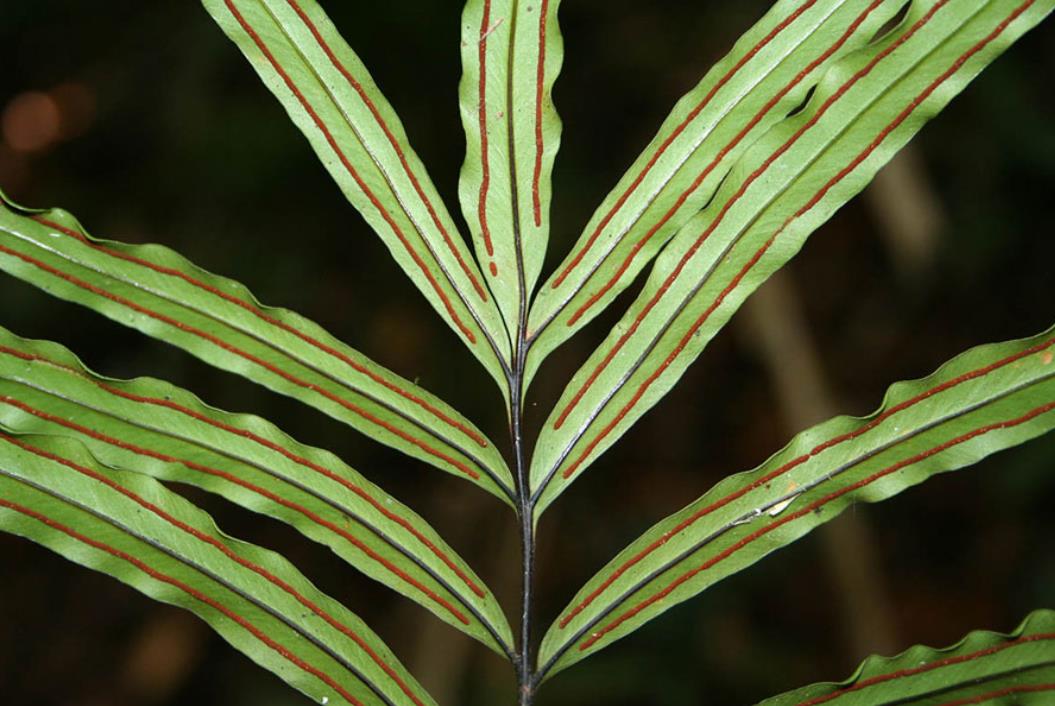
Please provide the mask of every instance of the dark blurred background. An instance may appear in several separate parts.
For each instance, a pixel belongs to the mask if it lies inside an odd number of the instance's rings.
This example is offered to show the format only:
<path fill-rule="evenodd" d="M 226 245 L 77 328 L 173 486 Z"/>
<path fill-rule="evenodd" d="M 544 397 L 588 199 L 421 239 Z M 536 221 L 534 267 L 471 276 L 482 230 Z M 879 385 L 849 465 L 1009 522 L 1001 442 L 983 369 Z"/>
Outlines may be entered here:
<path fill-rule="evenodd" d="M 983 73 L 865 192 L 816 234 L 779 280 L 751 300 L 672 392 L 545 516 L 540 537 L 539 629 L 543 630 L 580 585 L 632 538 L 727 475 L 760 464 L 799 428 L 835 413 L 865 414 L 876 407 L 890 381 L 921 376 L 973 344 L 1035 334 L 1052 323 L 1055 250 L 1055 23 L 1050 18 Z M 207 269 L 244 281 L 262 301 L 300 311 L 376 360 L 444 397 L 497 438 L 506 437 L 499 395 L 333 185 L 302 138 L 236 50 L 196 2 L 6 0 L 0 13 L 0 187 L 24 206 L 65 206 L 97 237 L 168 244 Z M 893 652 L 914 643 L 948 644 L 973 627 L 1010 630 L 1031 608 L 1055 605 L 1055 434 L 870 507 L 856 506 L 833 531 L 816 533 L 713 589 L 546 684 L 539 706 L 745 704 L 812 681 L 845 678 L 868 650 Z M 114 706 L 304 704 L 308 701 L 231 649 L 194 618 L 20 539 L 0 535 L 0 702 L 13 705 Z M 566 127 L 556 173 L 550 268 L 569 249 L 594 208 L 648 141 L 672 105 L 767 7 L 769 2 L 702 3 L 569 0 L 561 10 L 567 52 L 555 97 Z M 464 483 L 398 456 L 324 416 L 0 274 L 0 324 L 21 335 L 61 341 L 104 375 L 165 377 L 225 409 L 261 413 L 304 442 L 326 446 L 419 511 L 477 568 L 513 611 L 517 603 L 518 549 L 512 515 Z M 374 3 L 329 1 L 326 7 L 395 107 L 453 213 L 464 144 L 456 100 L 460 3 L 423 0 Z M 513 680 L 507 664 L 419 608 L 374 585 L 286 527 L 190 491 L 231 534 L 275 548 L 294 560 L 313 581 L 365 617 L 443 705 L 512 704 Z M 591 326 L 547 362 L 532 390 L 530 427 L 536 430 L 567 379 L 606 332 L 611 316 Z"/>

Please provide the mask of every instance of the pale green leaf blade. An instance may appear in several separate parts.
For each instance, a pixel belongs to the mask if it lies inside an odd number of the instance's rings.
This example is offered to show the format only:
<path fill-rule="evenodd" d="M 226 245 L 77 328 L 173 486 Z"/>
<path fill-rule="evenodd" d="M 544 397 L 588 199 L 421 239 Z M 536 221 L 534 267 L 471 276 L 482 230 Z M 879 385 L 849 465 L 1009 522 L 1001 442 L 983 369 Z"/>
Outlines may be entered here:
<path fill-rule="evenodd" d="M 528 301 L 540 274 L 548 242 L 552 167 L 561 139 L 561 123 L 552 102 L 551 90 L 563 62 L 563 46 L 557 17 L 560 0 L 468 0 L 463 13 L 461 43 L 463 74 L 460 86 L 461 110 L 468 150 L 461 174 L 459 192 L 463 212 L 472 234 L 476 252 L 510 330 L 518 333 L 526 314 Z"/>
<path fill-rule="evenodd" d="M 754 471 L 728 477 L 700 499 L 655 525 L 594 576 L 561 613 L 543 640 L 540 659 L 544 673 L 556 672 L 621 638 L 661 613 L 810 532 L 856 502 L 880 502 L 939 473 L 963 468 L 999 450 L 1025 442 L 1055 427 L 1055 328 L 1034 338 L 977 347 L 953 359 L 929 378 L 892 385 L 879 411 L 866 418 L 838 417 L 800 434 L 785 448 Z"/>
<path fill-rule="evenodd" d="M 840 58 L 865 45 L 903 4 L 900 0 L 781 0 L 770 9 L 675 107 L 654 138 L 594 214 L 571 252 L 541 289 L 530 314 L 529 378 L 547 355 L 597 315 L 633 280 L 684 223 L 707 204 L 734 162 L 760 136 L 802 102 L 824 72 Z"/>
<path fill-rule="evenodd" d="M 1050 704 L 1055 698 L 1055 611 L 1039 610 L 1031 613 L 1020 626 L 1010 634 L 981 631 L 972 632 L 956 645 L 943 649 L 916 646 L 894 657 L 870 657 L 845 682 L 816 684 L 766 700 L 759 706 L 819 706 L 826 703 L 835 706 L 883 706 L 894 703 L 917 706 L 964 706 L 968 704 L 1012 704 L 1026 706 Z"/>
<path fill-rule="evenodd" d="M 640 296 L 601 346 L 575 375 L 542 430 L 532 469 L 532 485 L 540 512 L 670 389 L 751 292 L 798 251 L 807 237 L 869 181 L 880 167 L 983 68 L 1050 12 L 1055 0 L 923 0 L 912 5 L 903 24 L 883 40 L 844 59 L 827 73 L 806 109 L 776 126 L 751 147 L 733 169 L 709 207 L 691 220 L 665 248 Z"/>
<path fill-rule="evenodd" d="M 344 606 L 320 592 L 288 562 L 275 553 L 223 536 L 208 515 L 149 477 L 102 468 L 79 443 L 66 439 L 0 434 L 0 529 L 32 539 L 75 562 L 110 575 L 153 598 L 188 609 L 206 621 L 233 646 L 320 704 L 423 706 L 434 703 L 374 633 Z"/>
<path fill-rule="evenodd" d="M 270 423 L 253 416 L 228 414 L 210 407 L 186 391 L 153 379 L 123 381 L 103 378 L 88 371 L 70 351 L 54 343 L 23 340 L 0 328 L 0 424 L 17 432 L 74 437 L 86 445 L 96 459 L 108 465 L 203 488 L 247 508 L 286 522 L 308 537 L 323 544 L 364 573 L 423 606 L 447 622 L 502 654 L 511 654 L 512 632 L 496 599 L 464 561 L 421 518 L 331 454 L 295 442 Z"/>
<path fill-rule="evenodd" d="M 243 53 L 298 126 L 347 198 L 376 230 L 402 268 L 439 313 L 503 387 L 509 359 L 509 341 L 499 313 L 468 248 L 406 136 L 400 120 L 363 65 L 315 0 L 203 0 L 204 6 Z"/>
<path fill-rule="evenodd" d="M 69 214 L 56 210 L 31 214 L 6 202 L 0 204 L 0 268 L 59 297 L 84 305 L 118 322 L 179 347 L 220 368 L 228 370 L 312 406 L 379 441 L 456 476 L 474 482 L 507 502 L 512 502 L 512 478 L 499 452 L 474 425 L 436 397 L 376 364 L 312 322 L 288 311 L 261 306 L 242 284 L 204 272 L 171 250 L 156 245 L 132 246 L 90 238 Z"/>

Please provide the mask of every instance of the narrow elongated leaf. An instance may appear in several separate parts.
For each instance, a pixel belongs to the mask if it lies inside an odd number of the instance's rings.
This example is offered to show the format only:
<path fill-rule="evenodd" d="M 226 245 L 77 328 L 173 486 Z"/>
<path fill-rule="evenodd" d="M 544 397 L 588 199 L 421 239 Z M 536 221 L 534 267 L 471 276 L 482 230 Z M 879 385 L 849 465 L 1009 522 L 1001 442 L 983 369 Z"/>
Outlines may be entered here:
<path fill-rule="evenodd" d="M 556 672 L 623 637 L 661 613 L 829 521 L 854 502 L 879 502 L 938 473 L 965 467 L 994 452 L 1023 442 L 1055 427 L 1055 332 L 1055 328 L 1035 338 L 979 347 L 957 357 L 926 379 L 892 385 L 880 410 L 866 419 L 839 417 L 800 434 L 788 446 L 753 472 L 730 476 L 697 501 L 651 528 L 587 583 L 544 637 L 540 659 L 544 673 Z"/>
<path fill-rule="evenodd" d="M 563 48 L 557 17 L 560 0 L 468 0 L 463 14 L 462 45 L 463 76 L 460 87 L 462 117 L 466 133 L 467 153 L 460 180 L 460 196 L 463 212 L 472 232 L 476 252 L 510 330 L 519 333 L 529 299 L 542 267 L 548 239 L 552 165 L 560 143 L 561 125 L 551 99 L 551 88 L 562 64 Z"/>
<path fill-rule="evenodd" d="M 853 676 L 843 682 L 816 684 L 766 700 L 759 706 L 819 706 L 823 704 L 863 706 L 884 706 L 890 704 L 912 704 L 918 706 L 962 706 L 967 704 L 1002 703 L 1021 706 L 1049 704 L 1055 699 L 1055 611 L 1039 610 L 1031 614 L 1016 630 L 1009 634 L 980 631 L 972 632 L 956 645 L 940 650 L 918 645 L 892 658 L 871 657 L 860 666 Z"/>
<path fill-rule="evenodd" d="M 231 371 L 308 404 L 382 442 L 445 471 L 474 482 L 510 503 L 512 479 L 497 449 L 472 424 L 434 396 L 376 364 L 309 321 L 288 311 L 262 307 L 241 284 L 204 272 L 166 247 L 132 246 L 89 238 L 69 214 L 56 210 L 31 215 L 9 203 L 0 203 L 0 268 L 59 297 L 88 306 L 109 318 L 179 347 L 216 366 Z"/>
<path fill-rule="evenodd" d="M 401 122 L 362 64 L 315 0 L 202 0 L 205 7 L 244 54 L 308 140 L 345 195 L 380 235 L 393 255 L 428 300 L 504 388 L 509 357 L 509 341 L 497 309 L 464 242 L 421 163 L 410 146 Z"/>
<path fill-rule="evenodd" d="M 922 0 L 913 4 L 903 25 L 884 40 L 843 60 L 824 77 L 807 109 L 767 132 L 738 162 L 710 207 L 693 219 L 664 250 L 639 298 L 605 341 L 574 377 L 542 431 L 532 470 L 532 484 L 540 512 L 601 453 L 667 392 L 753 289 L 797 252 L 807 237 L 871 179 L 877 170 L 975 75 L 1022 34 L 1049 13 L 1055 0 Z"/>
<path fill-rule="evenodd" d="M 311 585 L 291 564 L 272 552 L 228 538 L 217 530 L 209 516 L 149 477 L 101 468 L 78 443 L 65 439 L 0 434 L 0 528 L 35 541 L 80 564 L 108 574 L 154 598 L 195 612 L 236 648 L 321 704 L 424 706 L 434 703 L 377 637 L 355 615 Z"/>
<path fill-rule="evenodd" d="M 888 21 L 903 3 L 899 0 L 781 0 L 739 40 L 730 53 L 710 70 L 697 86 L 680 100 L 653 140 L 597 210 L 572 251 L 541 290 L 530 315 L 529 377 L 548 354 L 604 309 L 619 292 L 626 288 L 682 225 L 709 201 L 734 162 L 755 140 L 805 99 L 810 88 L 835 61 L 868 42 L 882 23 Z"/>
<path fill-rule="evenodd" d="M 77 437 L 102 463 L 213 491 L 234 502 L 292 525 L 306 536 L 324 544 L 366 574 L 401 593 L 502 654 L 510 654 L 511 631 L 496 600 L 461 558 L 418 516 L 329 453 L 299 444 L 258 417 L 233 415 L 210 408 L 188 392 L 157 380 L 116 381 L 93 375 L 69 351 L 56 344 L 21 339 L 0 328 L 0 423 L 14 431 Z"/>

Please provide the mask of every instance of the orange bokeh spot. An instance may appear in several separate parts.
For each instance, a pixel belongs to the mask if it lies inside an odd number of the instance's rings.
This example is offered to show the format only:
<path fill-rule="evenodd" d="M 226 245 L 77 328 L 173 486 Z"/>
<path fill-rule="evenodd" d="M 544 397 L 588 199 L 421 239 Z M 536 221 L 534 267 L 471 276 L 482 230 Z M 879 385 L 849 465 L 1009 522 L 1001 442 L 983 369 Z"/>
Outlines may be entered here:
<path fill-rule="evenodd" d="M 7 104 L 0 119 L 0 131 L 6 144 L 15 152 L 36 152 L 46 148 L 61 138 L 61 111 L 56 101 L 49 94 L 33 91 L 18 94 Z"/>

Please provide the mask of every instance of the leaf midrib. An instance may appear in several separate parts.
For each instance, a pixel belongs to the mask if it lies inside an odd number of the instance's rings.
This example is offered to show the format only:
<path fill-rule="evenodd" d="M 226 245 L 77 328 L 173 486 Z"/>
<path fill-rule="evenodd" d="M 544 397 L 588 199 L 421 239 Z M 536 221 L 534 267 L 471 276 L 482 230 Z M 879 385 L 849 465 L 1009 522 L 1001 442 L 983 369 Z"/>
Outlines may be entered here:
<path fill-rule="evenodd" d="M 784 64 L 788 56 L 811 38 L 831 16 L 844 6 L 840 5 L 818 23 L 799 43 L 792 46 L 770 70 L 764 74 L 758 74 L 758 80 L 740 94 L 738 99 L 715 118 L 711 125 L 707 126 L 701 136 L 686 154 L 673 168 L 670 175 L 658 184 L 644 206 L 635 213 L 630 222 L 615 235 L 607 240 L 604 244 L 611 244 L 589 269 L 587 273 L 556 306 L 553 311 L 528 337 L 528 347 L 534 344 L 554 320 L 558 318 L 575 297 L 581 292 L 604 263 L 622 243 L 626 235 L 639 224 L 645 213 L 679 175 L 685 164 L 694 157 L 704 143 L 748 96 L 761 83 Z M 690 120 L 683 121 L 685 128 L 698 117 L 717 93 L 716 89 L 713 95 L 708 95 L 699 103 L 696 115 Z M 727 84 L 744 67 L 738 64 L 733 71 L 722 77 Z M 802 79 L 797 77 L 776 94 L 787 93 Z M 576 266 L 582 262 L 580 256 L 585 257 L 586 252 L 596 243 L 596 239 L 592 243 L 583 248 L 577 256 Z M 738 135 L 716 154 L 735 147 L 742 137 Z M 561 282 L 573 272 L 574 268 L 568 266 L 566 275 L 562 273 Z M 621 209 L 621 205 L 610 209 L 611 219 Z M 716 161 L 709 164 L 704 171 L 711 171 L 718 166 Z M 804 12 L 814 3 L 807 3 L 799 8 Z M 763 106 L 765 114 L 774 107 L 767 104 Z M 653 167 L 648 167 L 640 171 L 645 176 Z M 607 222 L 604 228 L 598 230 L 598 239 L 607 227 Z M 751 49 L 756 50 L 767 42 L 763 41 Z M 778 33 L 762 39 L 772 41 Z M 719 88 L 725 85 L 720 81 L 715 85 Z"/>
<path fill-rule="evenodd" d="M 410 552 L 384 530 L 355 510 L 295 479 L 230 451 L 166 430 L 155 427 L 138 420 L 125 417 L 119 414 L 71 397 L 58 391 L 54 391 L 17 377 L 3 378 L 63 401 L 136 428 L 167 437 L 245 465 L 279 482 L 286 483 L 354 521 L 424 572 L 468 610 L 503 650 L 509 647 L 491 623 L 474 604 L 433 568 Z M 320 473 L 309 466 L 298 464 L 361 497 L 373 498 L 365 489 L 331 471 L 331 475 Z M 433 546 L 432 553 L 454 573 L 458 573 L 454 560 L 447 557 L 445 553 Z M 254 483 L 236 484 L 260 497 L 267 498 L 259 493 Z M 175 463 L 186 466 L 190 461 L 172 456 Z M 285 506 L 310 520 L 310 516 L 301 511 L 296 507 Z M 471 591 L 474 585 L 466 575 L 462 580 Z M 415 536 L 415 540 L 430 549 L 421 538 Z M 48 361 L 38 361 L 45 364 L 65 369 Z M 322 527 L 330 532 L 334 531 L 313 521 L 313 525 Z M 366 554 L 366 556 L 376 562 L 377 558 Z M 128 449 L 138 455 L 139 451 Z M 479 598 L 486 599 L 486 593 Z M 368 501 L 372 506 L 378 504 Z M 106 443 L 104 439 L 96 440 Z"/>
<path fill-rule="evenodd" d="M 503 368 L 507 368 L 507 363 L 489 329 L 484 324 L 481 316 L 474 306 L 469 304 L 469 299 L 456 283 L 450 272 L 428 239 L 421 223 L 415 217 L 397 188 L 389 171 L 375 152 L 370 147 L 353 120 L 328 84 L 322 77 L 312 62 L 308 60 L 300 45 L 271 8 L 266 1 L 261 3 L 272 20 L 296 52 L 301 61 L 327 96 L 330 102 L 337 110 L 363 150 L 382 176 L 389 192 L 398 204 L 404 215 L 414 228 L 419 240 L 442 273 L 447 282 L 469 313 L 491 348 L 497 360 Z M 449 239 L 445 239 L 455 257 L 460 260 L 460 256 Z M 379 120 L 378 125 L 387 132 L 387 126 Z M 412 182 L 417 181 L 407 168 L 407 173 Z"/>
<path fill-rule="evenodd" d="M 294 620 L 249 593 L 242 590 L 211 570 L 177 553 L 153 539 L 138 532 L 116 519 L 103 514 L 90 506 L 68 497 L 59 494 L 48 487 L 12 473 L 0 466 L 0 474 L 17 483 L 29 486 L 44 494 L 81 511 L 115 528 L 130 537 L 147 545 L 183 565 L 194 570 L 243 600 L 251 604 L 285 625 L 308 641 L 350 672 L 384 702 L 388 706 L 399 706 L 393 702 L 369 679 L 325 642 L 297 624 Z M 421 703 L 415 696 L 410 696 L 416 703 Z"/>
<path fill-rule="evenodd" d="M 358 484 L 322 464 L 300 455 L 247 429 L 222 422 L 167 399 L 160 399 L 128 392 L 94 378 L 78 370 L 42 356 L 12 349 L 0 344 L 0 353 L 12 356 L 27 362 L 45 365 L 96 387 L 118 398 L 138 403 L 157 405 L 191 419 L 193 424 L 203 424 L 251 442 L 270 452 L 277 453 L 298 466 L 337 483 L 372 506 L 375 510 L 410 534 L 448 568 L 462 579 L 466 586 L 483 600 L 487 595 L 449 556 L 429 539 L 407 519 L 389 509 Z M 243 458 L 166 431 L 146 426 L 63 395 L 57 394 L 16 377 L 9 377 L 12 381 L 107 416 L 216 452 L 269 474 L 262 466 Z M 308 491 L 296 482 L 281 475 L 281 478 L 302 490 Z M 346 514 L 357 517 L 356 513 L 333 506 Z"/>
<path fill-rule="evenodd" d="M 116 438 L 101 435 L 86 428 L 45 413 L 26 403 L 15 403 L 0 396 L 0 401 L 46 421 L 59 424 L 111 446 L 118 442 L 121 449 L 142 456 L 180 465 L 194 471 L 225 480 L 270 502 L 275 503 L 302 516 L 316 525 L 338 536 L 376 563 L 421 595 L 429 599 L 467 627 L 471 624 L 444 599 L 396 567 L 388 566 L 387 561 L 347 530 L 317 519 L 314 512 L 289 499 L 280 496 L 234 474 L 197 462 L 150 450 Z M 188 443 L 241 462 L 277 480 L 285 482 L 356 522 L 424 572 L 476 618 L 484 629 L 493 636 L 499 648 L 507 646 L 477 609 L 463 596 L 433 570 L 404 549 L 388 535 L 356 512 L 293 480 L 280 476 L 256 464 L 192 441 Z M 164 433 L 145 425 L 141 425 L 116 415 L 73 400 L 22 381 L 17 381 L 25 386 L 127 424 L 157 433 Z"/>
<path fill-rule="evenodd" d="M 715 271 L 725 263 L 732 250 L 775 202 L 800 181 L 808 169 L 831 150 L 838 138 L 854 127 L 869 108 L 895 88 L 928 57 L 942 48 L 954 37 L 964 30 L 970 21 L 991 4 L 987 3 L 978 7 L 968 20 L 905 70 L 900 77 L 871 98 L 864 107 L 848 122 L 804 166 L 794 178 L 790 180 L 764 204 L 757 211 L 737 232 L 713 262 L 698 283 L 692 287 L 649 341 L 642 352 L 617 383 L 610 388 L 580 426 L 579 430 L 570 440 L 545 476 L 534 495 L 540 497 L 577 445 L 615 397 L 641 368 L 695 297 L 709 282 Z M 670 291 L 676 281 L 688 268 L 683 267 L 666 288 L 660 289 L 654 299 L 657 304 L 664 294 Z M 593 381 L 603 372 L 605 365 L 594 371 Z M 687 262 L 698 250 L 683 258 L 682 262 Z M 938 5 L 935 13 L 946 4 L 947 0 Z M 571 409 L 573 404 L 570 400 L 564 407 Z M 720 220 L 711 230 L 717 230 Z M 580 389 L 588 387 L 585 381 Z M 642 317 L 638 320 L 639 324 L 645 321 Z M 816 126 L 819 119 L 809 127 Z M 777 234 L 786 228 L 786 223 Z M 837 98 L 848 94 L 848 90 Z M 891 55 L 892 51 L 881 58 Z"/>
<path fill-rule="evenodd" d="M 945 685 L 912 695 L 876 703 L 875 706 L 903 706 L 957 691 L 982 686 L 991 682 L 1039 670 L 1044 670 L 1055 666 L 1055 659 L 1015 667 L 956 683 Z M 966 695 L 967 701 L 946 702 L 943 706 L 959 703 L 973 703 L 984 704 L 994 697 L 1022 691 L 1045 691 L 1055 689 L 1055 684 L 1018 684 L 1008 687 L 1011 691 L 999 690 L 982 694 Z"/>
<path fill-rule="evenodd" d="M 421 431 L 425 431 L 424 438 L 433 438 L 462 455 L 486 474 L 498 487 L 508 494 L 509 489 L 496 472 L 473 452 L 415 419 L 396 407 L 304 360 L 273 342 L 226 320 L 218 315 L 172 298 L 161 292 L 139 282 L 105 270 L 65 252 L 47 246 L 39 240 L 22 234 L 5 225 L 0 230 L 30 245 L 97 275 L 108 278 L 151 295 L 178 309 L 184 309 L 228 328 L 283 356 L 290 361 L 354 394 L 366 399 Z M 306 391 L 320 394 L 360 417 L 367 423 L 384 428 L 383 420 L 375 419 L 366 410 L 356 411 L 357 405 L 332 393 L 326 394 L 325 389 L 287 372 L 283 375 L 265 365 L 263 369 Z M 216 344 L 196 328 L 177 326 L 180 332 L 195 336 L 212 345 Z M 227 346 L 248 362 L 259 365 L 254 356 L 225 341 Z M 113 294 L 115 303 L 126 306 L 122 299 Z M 85 289 L 80 282 L 69 279 L 70 284 Z M 449 463 L 426 449 L 421 451 Z M 96 252 L 111 253 L 92 247 Z"/>
<path fill-rule="evenodd" d="M 936 395 L 989 374 L 1017 361 L 1045 350 L 1055 345 L 1055 337 L 1016 352 L 1001 359 L 957 376 L 879 412 L 867 421 L 861 420 L 861 425 L 816 445 L 809 451 L 784 462 L 769 472 L 703 506 L 691 516 L 661 535 L 662 543 L 654 543 L 624 563 L 561 619 L 560 624 L 562 629 L 599 597 L 620 577 L 672 539 L 714 512 L 736 501 L 762 485 L 770 482 L 848 441 L 857 440 L 893 417 Z"/>
<path fill-rule="evenodd" d="M 540 671 L 544 675 L 566 653 L 569 647 L 648 585 L 736 527 L 765 514 L 769 509 L 789 500 L 796 498 L 849 471 L 856 466 L 903 443 L 974 412 L 1055 378 L 1055 371 L 1023 383 L 950 414 L 934 419 L 899 437 L 876 447 L 842 464 L 823 476 L 759 507 L 743 513 L 735 519 L 727 521 L 706 536 L 701 538 L 677 555 L 663 562 L 625 589 L 565 640 L 561 647 Z M 987 423 L 977 428 L 983 428 L 991 425 Z"/>

